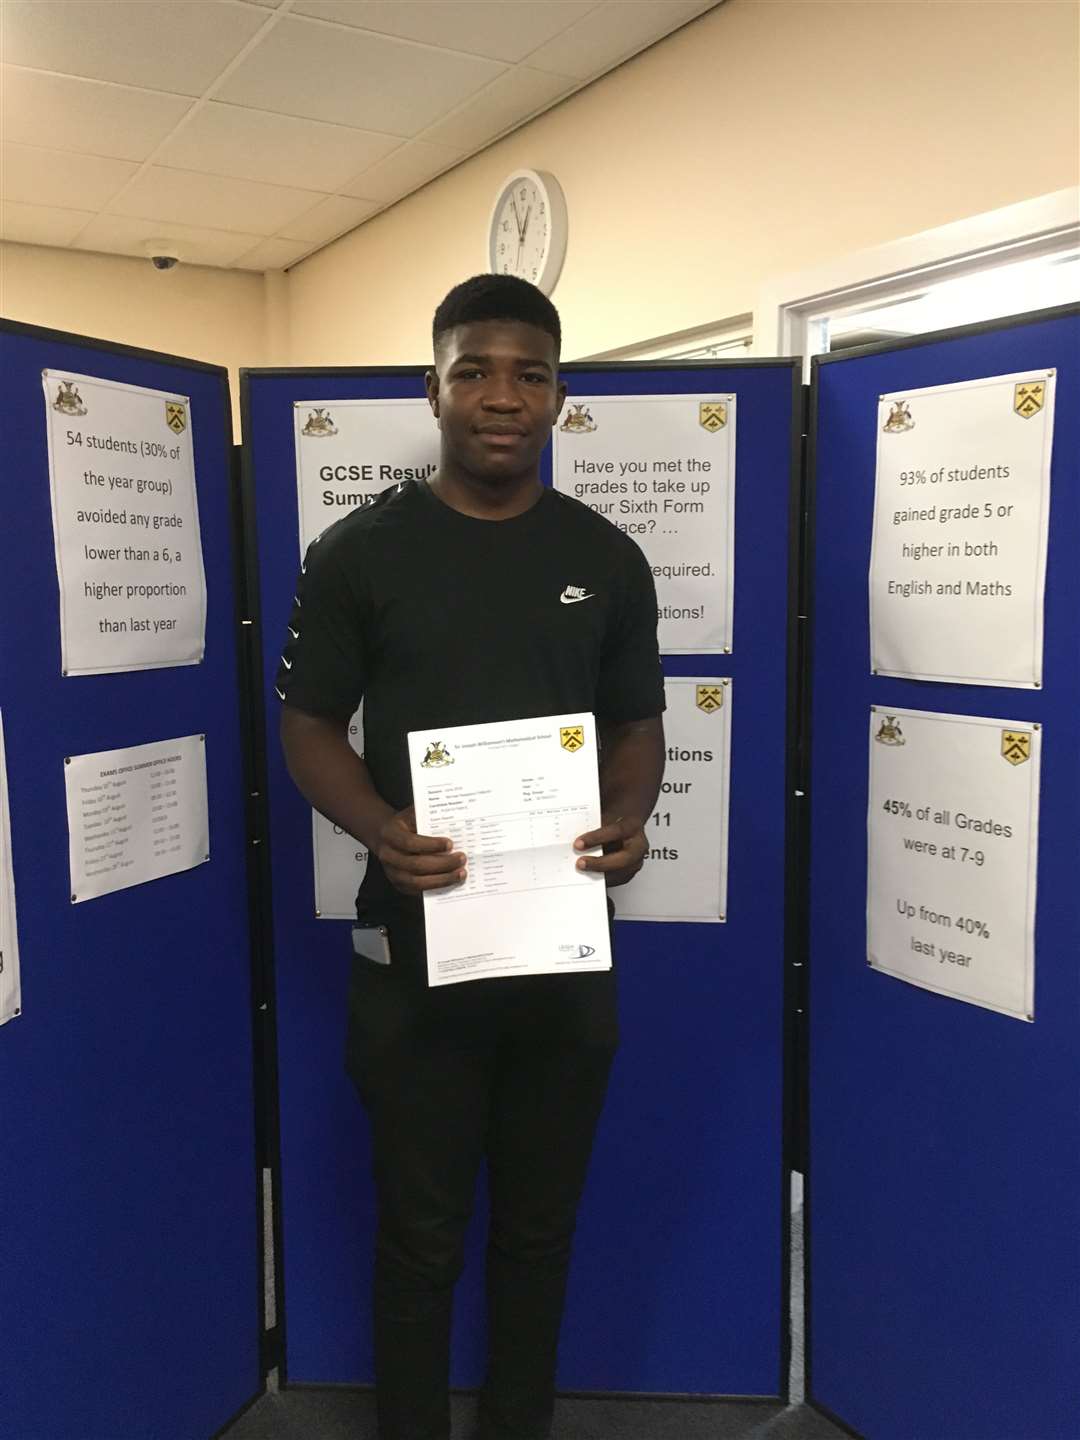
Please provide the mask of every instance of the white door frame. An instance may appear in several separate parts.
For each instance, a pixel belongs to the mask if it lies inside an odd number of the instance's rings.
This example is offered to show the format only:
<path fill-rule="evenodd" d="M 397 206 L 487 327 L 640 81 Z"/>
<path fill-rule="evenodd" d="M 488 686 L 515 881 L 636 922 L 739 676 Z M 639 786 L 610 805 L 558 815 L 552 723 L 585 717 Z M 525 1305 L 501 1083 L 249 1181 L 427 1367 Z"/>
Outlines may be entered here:
<path fill-rule="evenodd" d="M 754 315 L 754 356 L 807 355 L 807 328 L 816 314 L 861 303 L 881 302 L 924 287 L 928 281 L 952 278 L 985 266 L 991 258 L 1004 262 L 1059 252 L 1080 243 L 1080 186 L 1063 189 L 781 276 L 771 277 L 760 288 Z"/>

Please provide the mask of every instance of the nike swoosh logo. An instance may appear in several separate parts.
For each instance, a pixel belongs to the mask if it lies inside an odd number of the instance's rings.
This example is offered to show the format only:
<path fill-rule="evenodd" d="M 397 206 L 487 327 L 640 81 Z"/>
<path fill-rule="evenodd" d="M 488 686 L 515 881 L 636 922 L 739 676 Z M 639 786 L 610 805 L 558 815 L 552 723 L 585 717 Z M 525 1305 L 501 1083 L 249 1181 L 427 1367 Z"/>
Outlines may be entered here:
<path fill-rule="evenodd" d="M 282 663 L 288 671 L 293 668 L 293 662 L 288 659 L 283 655 L 280 657 Z"/>
<path fill-rule="evenodd" d="M 595 598 L 595 593 L 578 596 L 569 596 L 564 593 L 560 595 L 560 602 L 564 604 L 578 603 L 591 598 Z"/>

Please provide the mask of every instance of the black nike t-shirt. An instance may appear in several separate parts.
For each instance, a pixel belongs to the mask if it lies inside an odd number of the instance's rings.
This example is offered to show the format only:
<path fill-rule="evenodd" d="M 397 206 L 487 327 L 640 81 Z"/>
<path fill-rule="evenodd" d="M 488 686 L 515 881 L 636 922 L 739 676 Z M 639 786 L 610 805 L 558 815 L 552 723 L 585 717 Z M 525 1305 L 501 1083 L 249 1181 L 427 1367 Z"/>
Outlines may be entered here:
<path fill-rule="evenodd" d="M 303 712 L 347 722 L 363 699 L 364 758 L 378 793 L 397 810 L 412 804 L 406 737 L 408 732 L 588 710 L 610 725 L 656 716 L 665 708 L 657 639 L 657 607 L 653 578 L 642 551 L 629 537 L 578 501 L 547 488 L 533 507 L 512 519 L 489 521 L 467 516 L 442 503 L 423 480 L 392 488 L 330 527 L 307 550 L 276 683 L 279 698 Z M 360 892 L 360 904 L 371 906 L 397 898 L 373 855 Z"/>

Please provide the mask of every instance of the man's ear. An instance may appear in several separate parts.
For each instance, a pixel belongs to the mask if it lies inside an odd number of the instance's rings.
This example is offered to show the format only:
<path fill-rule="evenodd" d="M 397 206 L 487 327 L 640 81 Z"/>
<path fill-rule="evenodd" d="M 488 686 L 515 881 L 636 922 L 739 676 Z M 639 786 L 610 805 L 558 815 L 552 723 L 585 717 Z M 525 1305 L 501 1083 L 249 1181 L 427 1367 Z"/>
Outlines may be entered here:
<path fill-rule="evenodd" d="M 439 377 L 437 371 L 433 369 L 425 372 L 425 388 L 428 402 L 436 419 L 440 418 L 439 399 Z"/>
<path fill-rule="evenodd" d="M 558 420 L 561 413 L 567 397 L 567 387 L 565 382 L 559 381 L 556 388 L 556 402 L 554 412 L 553 423 Z"/>

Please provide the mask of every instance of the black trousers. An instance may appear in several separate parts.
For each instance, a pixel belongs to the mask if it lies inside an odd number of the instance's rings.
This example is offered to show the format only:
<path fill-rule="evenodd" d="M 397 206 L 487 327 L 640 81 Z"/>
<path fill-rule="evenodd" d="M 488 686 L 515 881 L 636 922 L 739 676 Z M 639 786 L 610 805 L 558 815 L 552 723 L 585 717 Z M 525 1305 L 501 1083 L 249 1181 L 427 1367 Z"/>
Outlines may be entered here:
<path fill-rule="evenodd" d="M 481 980 L 429 990 L 415 963 L 403 963 L 401 935 L 391 968 L 355 959 L 349 997 L 348 1068 L 371 1118 L 379 1215 L 374 1284 L 375 1361 L 380 1440 L 450 1440 L 449 1361 L 452 1292 L 463 1265 L 463 1247 L 482 1157 L 488 1161 L 491 1218 L 487 1257 L 489 1358 L 480 1405 L 482 1440 L 546 1440 L 552 1423 L 557 1350 L 576 1213 L 617 1040 L 615 972 Z"/>

